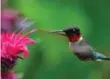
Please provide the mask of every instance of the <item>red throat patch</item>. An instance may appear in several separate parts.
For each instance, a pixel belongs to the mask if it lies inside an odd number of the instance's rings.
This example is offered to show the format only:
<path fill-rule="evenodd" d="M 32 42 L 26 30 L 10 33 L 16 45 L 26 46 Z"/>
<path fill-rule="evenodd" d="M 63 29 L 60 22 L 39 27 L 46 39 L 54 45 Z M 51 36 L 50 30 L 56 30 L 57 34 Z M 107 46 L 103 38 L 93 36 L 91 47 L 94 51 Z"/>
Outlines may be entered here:
<path fill-rule="evenodd" d="M 76 35 L 77 34 L 74 34 L 68 37 L 68 38 L 70 42 L 75 42 L 79 40 L 81 36 L 80 34 Z"/>

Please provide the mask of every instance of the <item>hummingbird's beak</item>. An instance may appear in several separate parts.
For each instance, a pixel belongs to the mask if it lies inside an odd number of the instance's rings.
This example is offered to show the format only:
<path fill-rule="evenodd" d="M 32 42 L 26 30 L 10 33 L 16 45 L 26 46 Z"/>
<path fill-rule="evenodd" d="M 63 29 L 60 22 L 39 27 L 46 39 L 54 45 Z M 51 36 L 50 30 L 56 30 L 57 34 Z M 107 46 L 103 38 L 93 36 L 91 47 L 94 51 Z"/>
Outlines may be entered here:
<path fill-rule="evenodd" d="M 49 34 L 56 34 L 66 36 L 66 33 L 62 30 L 57 30 L 55 31 L 50 31 Z"/>

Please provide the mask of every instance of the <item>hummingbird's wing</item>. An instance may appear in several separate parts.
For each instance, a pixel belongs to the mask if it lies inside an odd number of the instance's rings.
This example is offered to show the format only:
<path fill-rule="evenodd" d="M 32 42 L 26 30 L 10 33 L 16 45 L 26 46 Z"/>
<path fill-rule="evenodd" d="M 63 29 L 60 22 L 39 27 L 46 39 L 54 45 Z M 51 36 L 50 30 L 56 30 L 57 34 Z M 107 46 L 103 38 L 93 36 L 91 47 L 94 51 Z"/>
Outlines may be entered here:
<path fill-rule="evenodd" d="M 94 51 L 92 47 L 89 45 L 87 41 L 83 39 L 84 40 L 79 41 L 81 42 L 75 43 L 71 43 L 71 46 L 72 50 L 75 54 L 76 56 L 77 54 L 78 58 L 82 59 L 80 60 L 86 60 L 94 58 L 93 57 L 93 51 Z"/>

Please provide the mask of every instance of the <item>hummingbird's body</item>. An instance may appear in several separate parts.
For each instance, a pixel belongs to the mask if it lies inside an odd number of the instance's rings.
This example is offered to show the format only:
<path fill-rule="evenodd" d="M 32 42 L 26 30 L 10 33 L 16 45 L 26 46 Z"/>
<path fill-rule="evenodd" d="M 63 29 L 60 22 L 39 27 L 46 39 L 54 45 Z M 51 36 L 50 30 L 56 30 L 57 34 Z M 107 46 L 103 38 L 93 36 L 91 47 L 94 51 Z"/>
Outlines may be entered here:
<path fill-rule="evenodd" d="M 88 44 L 86 40 L 84 40 L 80 32 L 80 29 L 76 27 L 74 27 L 67 29 L 63 30 L 55 31 L 49 33 L 56 33 L 61 35 L 65 35 L 68 39 L 69 41 L 69 45 L 75 55 L 81 60 L 97 60 L 95 61 L 104 60 L 110 60 L 110 58 L 102 54 L 97 52 Z"/>
<path fill-rule="evenodd" d="M 85 42 L 82 40 L 81 40 L 77 42 L 70 42 L 69 45 L 72 50 L 77 57 L 82 60 L 88 60 L 93 58 L 93 56 L 92 51 L 93 51 L 91 47 L 88 45 L 83 43 Z"/>
<path fill-rule="evenodd" d="M 86 41 L 82 39 L 82 40 L 79 41 L 74 43 L 72 42 L 70 42 L 70 46 L 75 55 L 81 60 L 97 60 L 95 61 L 105 60 L 103 59 L 107 60 L 107 57 L 106 56 L 95 51 Z"/>

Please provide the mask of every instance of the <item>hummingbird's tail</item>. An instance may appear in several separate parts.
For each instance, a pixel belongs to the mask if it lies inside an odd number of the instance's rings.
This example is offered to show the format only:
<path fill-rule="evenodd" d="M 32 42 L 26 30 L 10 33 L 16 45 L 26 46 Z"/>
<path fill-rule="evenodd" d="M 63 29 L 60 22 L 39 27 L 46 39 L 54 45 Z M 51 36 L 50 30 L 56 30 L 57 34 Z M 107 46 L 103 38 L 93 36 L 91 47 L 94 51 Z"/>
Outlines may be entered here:
<path fill-rule="evenodd" d="M 94 52 L 94 57 L 96 61 L 109 60 L 110 60 L 110 57 L 108 57 L 98 52 Z"/>
<path fill-rule="evenodd" d="M 102 58 L 102 60 L 110 60 L 110 57 L 104 57 L 106 58 Z"/>

